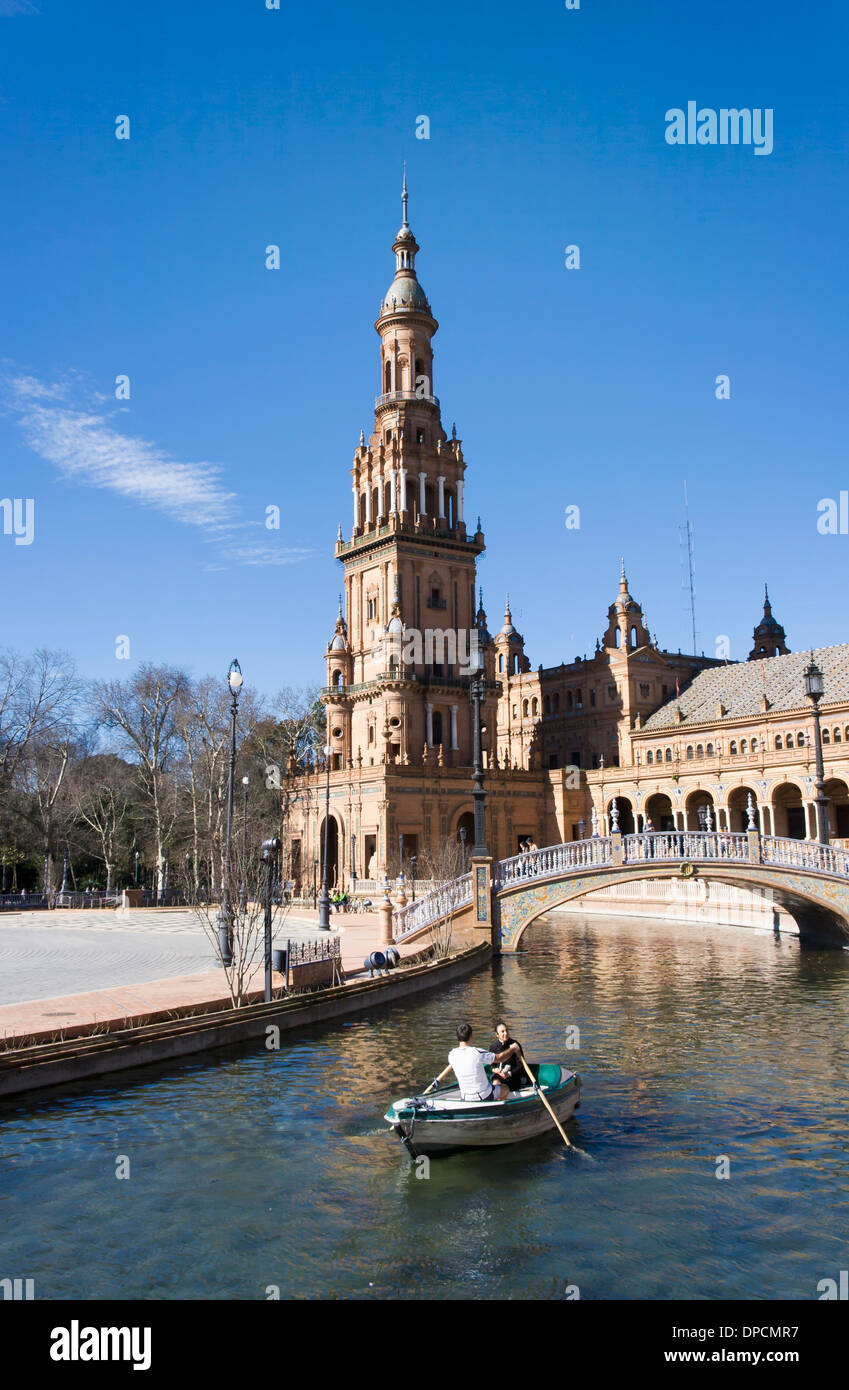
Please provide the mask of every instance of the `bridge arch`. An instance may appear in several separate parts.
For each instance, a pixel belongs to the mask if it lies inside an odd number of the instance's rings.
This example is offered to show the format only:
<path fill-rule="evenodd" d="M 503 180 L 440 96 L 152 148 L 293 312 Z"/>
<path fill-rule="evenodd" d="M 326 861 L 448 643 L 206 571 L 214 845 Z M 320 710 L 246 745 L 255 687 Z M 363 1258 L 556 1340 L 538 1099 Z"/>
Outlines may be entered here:
<path fill-rule="evenodd" d="M 512 903 L 506 897 L 500 900 L 497 928 L 500 949 L 504 952 L 515 951 L 525 931 L 534 921 L 565 903 L 612 884 L 650 878 L 659 879 L 680 876 L 680 867 L 663 867 L 656 865 L 647 871 L 647 866 L 600 871 L 578 883 L 565 880 L 530 886 L 511 895 Z M 849 920 L 819 895 L 803 888 L 777 885 L 768 874 L 726 868 L 699 867 L 698 874 L 705 881 L 723 882 L 738 887 L 768 889 L 775 899 L 797 922 L 801 944 L 805 945 L 849 948 Z"/>

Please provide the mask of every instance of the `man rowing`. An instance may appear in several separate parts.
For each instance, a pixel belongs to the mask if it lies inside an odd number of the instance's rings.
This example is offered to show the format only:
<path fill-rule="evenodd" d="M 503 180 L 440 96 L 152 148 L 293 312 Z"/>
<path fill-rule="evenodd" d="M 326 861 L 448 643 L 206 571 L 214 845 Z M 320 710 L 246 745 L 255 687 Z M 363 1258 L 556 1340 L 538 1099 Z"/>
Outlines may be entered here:
<path fill-rule="evenodd" d="M 468 1023 L 461 1023 L 457 1028 L 458 1046 L 449 1053 L 448 1062 L 458 1081 L 461 1097 L 465 1101 L 508 1100 L 511 1087 L 505 1082 L 497 1080 L 491 1083 L 485 1072 L 485 1065 L 501 1065 L 516 1054 L 519 1049 L 519 1043 L 513 1043 L 496 1053 L 471 1046 L 472 1030 Z"/>

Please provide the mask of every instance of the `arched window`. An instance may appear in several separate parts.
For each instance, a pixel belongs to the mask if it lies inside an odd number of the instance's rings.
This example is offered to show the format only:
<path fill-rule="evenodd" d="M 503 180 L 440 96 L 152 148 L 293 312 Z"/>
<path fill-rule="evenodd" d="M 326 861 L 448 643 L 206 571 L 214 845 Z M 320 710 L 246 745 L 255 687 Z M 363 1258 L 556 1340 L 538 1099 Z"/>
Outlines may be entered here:
<path fill-rule="evenodd" d="M 830 743 L 830 733 L 827 728 L 823 728 L 822 733 L 822 742 L 824 746 Z M 839 731 L 835 731 L 836 733 Z"/>
<path fill-rule="evenodd" d="M 844 732 L 844 737 L 846 741 L 849 741 L 849 725 L 846 725 Z"/>
<path fill-rule="evenodd" d="M 732 740 L 729 746 L 729 754 L 733 756 L 736 755 L 738 750 L 736 741 Z"/>
<path fill-rule="evenodd" d="M 550 716 L 551 712 L 551 698 L 548 694 L 544 698 L 544 712 L 546 716 Z"/>
<path fill-rule="evenodd" d="M 571 690 L 566 692 L 567 700 L 567 708 L 572 710 L 573 706 L 573 694 Z"/>
<path fill-rule="evenodd" d="M 694 755 L 693 745 L 688 745 L 686 749 L 686 756 L 687 760 L 692 760 Z"/>
<path fill-rule="evenodd" d="M 504 672 L 504 659 L 503 654 L 500 654 L 498 660 L 498 668 L 499 672 Z"/>
<path fill-rule="evenodd" d="M 706 755 L 710 757 L 714 756 L 714 746 L 711 742 L 707 744 Z"/>
<path fill-rule="evenodd" d="M 535 718 L 538 714 L 538 701 L 535 696 L 532 700 L 532 714 Z"/>
<path fill-rule="evenodd" d="M 512 710 L 512 716 L 515 720 L 518 715 L 518 711 L 517 706 L 513 703 Z"/>
<path fill-rule="evenodd" d="M 788 750 L 793 749 L 794 745 L 794 739 L 792 733 L 788 733 L 786 740 L 786 747 Z"/>
<path fill-rule="evenodd" d="M 742 739 L 740 746 L 740 750 L 741 754 L 748 754 L 748 743 L 746 739 Z"/>
<path fill-rule="evenodd" d="M 758 742 L 757 738 L 752 738 L 751 743 L 751 752 L 753 753 L 757 752 L 758 748 Z"/>
<path fill-rule="evenodd" d="M 579 709 L 583 707 L 583 699 L 582 690 L 578 689 L 575 694 L 576 705 Z"/>
<path fill-rule="evenodd" d="M 668 764 L 672 762 L 672 751 L 670 747 L 665 750 L 665 760 Z"/>
<path fill-rule="evenodd" d="M 333 684 L 337 689 L 341 689 L 343 685 L 343 671 L 336 669 L 333 674 Z"/>
<path fill-rule="evenodd" d="M 385 367 L 385 393 L 390 393 L 392 389 L 391 382 L 391 362 L 387 360 Z"/>
<path fill-rule="evenodd" d="M 443 743 L 442 713 L 437 710 L 432 713 L 433 746 L 437 747 Z"/>
<path fill-rule="evenodd" d="M 806 737 L 804 731 L 797 733 L 796 740 L 797 744 L 797 748 L 803 749 L 806 745 Z"/>
<path fill-rule="evenodd" d="M 595 708 L 596 704 L 596 693 L 595 689 L 590 689 L 590 706 Z"/>
<path fill-rule="evenodd" d="M 556 692 L 554 696 L 554 713 L 559 715 L 560 707 L 560 695 Z"/>
<path fill-rule="evenodd" d="M 512 674 L 518 674 L 519 670 L 518 659 L 518 655 L 514 654 L 512 658 Z"/>
<path fill-rule="evenodd" d="M 523 702 L 523 716 L 528 718 L 529 712 L 529 702 L 526 698 Z"/>
<path fill-rule="evenodd" d="M 618 649 L 621 645 L 621 631 L 617 628 L 615 636 L 615 644 Z"/>
<path fill-rule="evenodd" d="M 783 742 L 781 733 L 775 736 L 775 741 L 774 746 L 776 751 L 782 751 L 783 747 Z"/>
<path fill-rule="evenodd" d="M 630 644 L 632 648 L 636 647 L 637 643 L 637 630 L 635 626 L 632 626 L 630 634 Z"/>
<path fill-rule="evenodd" d="M 370 724 L 368 727 L 368 744 L 373 744 L 375 739 L 375 730 L 374 725 Z"/>
<path fill-rule="evenodd" d="M 833 743 L 839 743 L 842 741 L 841 736 L 841 731 L 839 727 L 835 727 L 833 734 Z"/>
<path fill-rule="evenodd" d="M 703 745 L 699 744 L 696 748 L 696 757 L 700 759 L 704 758 L 704 749 Z"/>
<path fill-rule="evenodd" d="M 659 765 L 663 760 L 663 751 L 660 749 L 656 749 L 656 761 Z"/>
<path fill-rule="evenodd" d="M 653 765 L 653 754 L 652 750 L 648 750 L 646 754 L 646 760 L 648 765 Z"/>

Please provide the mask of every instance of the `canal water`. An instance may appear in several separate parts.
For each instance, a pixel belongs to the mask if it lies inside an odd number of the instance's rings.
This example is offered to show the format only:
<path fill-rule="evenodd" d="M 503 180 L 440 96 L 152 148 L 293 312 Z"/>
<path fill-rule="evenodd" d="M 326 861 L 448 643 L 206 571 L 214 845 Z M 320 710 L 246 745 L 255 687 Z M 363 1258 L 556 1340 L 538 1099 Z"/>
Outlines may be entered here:
<path fill-rule="evenodd" d="M 132 1074 L 85 1091 L 45 1093 L 40 1101 L 0 1106 L 0 1277 L 34 1278 L 36 1298 L 268 1298 L 466 1298 L 571 1297 L 576 1285 L 583 1299 L 815 1299 L 817 1282 L 849 1266 L 849 1045 L 849 954 L 800 950 L 798 940 L 737 928 L 553 915 L 526 933 L 523 953 L 419 1001 L 383 1007 L 340 1026 L 304 1029 L 275 1052 L 258 1046 Z M 425 1178 L 381 1122 L 388 1100 L 420 1088 L 444 1065 L 457 1022 L 468 1019 L 484 1047 L 502 1016 L 533 1058 L 561 1058 L 584 1074 L 584 1102 L 567 1130 L 583 1154 L 567 1154 L 553 1135 L 508 1148 L 432 1159 Z M 129 1162 L 130 1179 L 115 1177 L 123 1155 Z"/>

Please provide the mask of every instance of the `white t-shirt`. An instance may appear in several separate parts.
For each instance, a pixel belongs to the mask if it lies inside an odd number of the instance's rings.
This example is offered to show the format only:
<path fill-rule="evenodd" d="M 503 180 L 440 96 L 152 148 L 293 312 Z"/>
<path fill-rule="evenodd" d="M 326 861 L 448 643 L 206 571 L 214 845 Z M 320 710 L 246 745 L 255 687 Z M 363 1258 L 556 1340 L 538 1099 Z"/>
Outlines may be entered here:
<path fill-rule="evenodd" d="M 491 1083 L 484 1070 L 485 1065 L 494 1063 L 496 1054 L 467 1045 L 454 1048 L 449 1054 L 448 1060 L 458 1081 L 462 1098 L 466 1100 L 480 1100 L 491 1092 Z"/>

